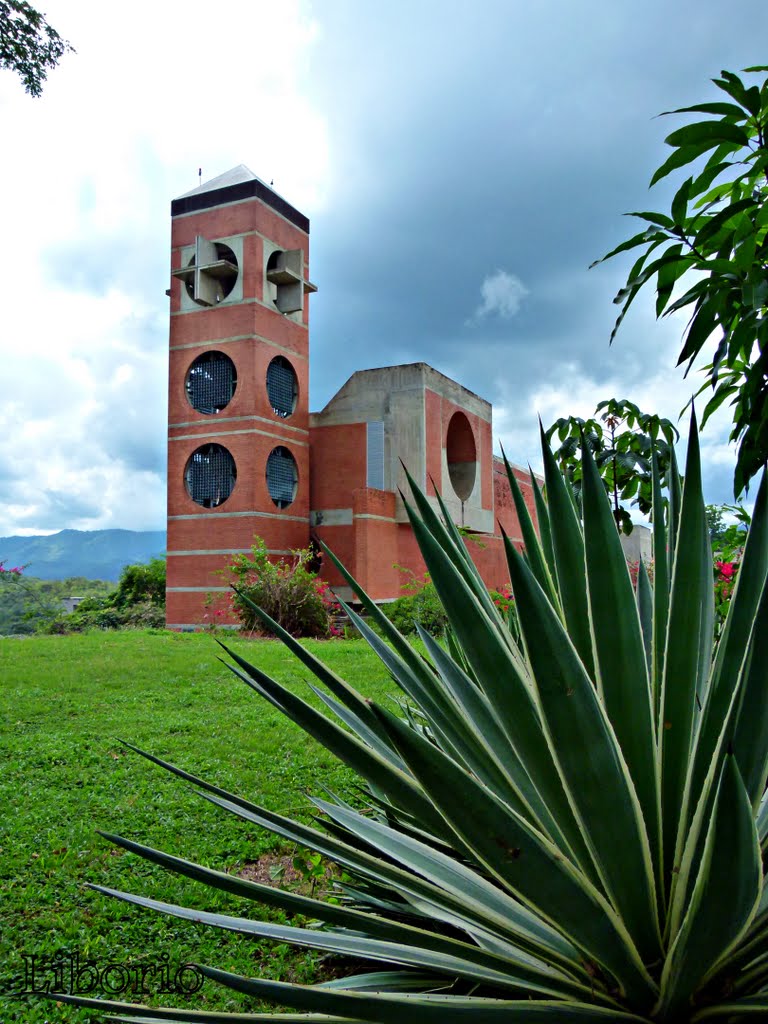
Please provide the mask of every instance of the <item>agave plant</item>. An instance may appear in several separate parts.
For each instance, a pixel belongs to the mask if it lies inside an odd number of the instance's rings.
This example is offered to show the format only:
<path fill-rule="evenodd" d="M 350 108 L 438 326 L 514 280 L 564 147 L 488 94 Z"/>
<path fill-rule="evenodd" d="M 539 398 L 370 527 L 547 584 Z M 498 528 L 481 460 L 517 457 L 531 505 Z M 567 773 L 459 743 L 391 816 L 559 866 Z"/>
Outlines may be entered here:
<path fill-rule="evenodd" d="M 361 958 L 381 968 L 310 986 L 248 978 L 200 965 L 205 977 L 299 1013 L 205 1013 L 72 998 L 128 1021 L 276 1021 L 459 1022 L 684 1021 L 768 1019 L 768 898 L 763 882 L 763 852 L 768 842 L 768 694 L 765 681 L 768 662 L 768 489 L 763 479 L 728 620 L 716 648 L 713 643 L 713 588 L 696 427 L 692 421 L 684 483 L 675 469 L 666 503 L 654 468 L 654 581 L 642 570 L 633 589 L 603 483 L 586 451 L 580 516 L 545 442 L 546 503 L 537 488 L 538 535 L 510 472 L 525 541 L 524 555 L 505 541 L 518 618 L 513 632 L 494 606 L 450 517 L 414 486 L 410 520 L 452 627 L 444 645 L 422 632 L 418 649 L 408 643 L 346 573 L 377 631 L 350 609 L 350 616 L 403 691 L 410 713 L 402 716 L 368 701 L 262 613 L 258 613 L 317 678 L 321 712 L 229 650 L 234 673 L 363 776 L 367 796 L 355 807 L 338 798 L 316 799 L 316 827 L 291 820 L 145 754 L 198 788 L 217 806 L 322 854 L 343 867 L 347 878 L 333 903 L 259 885 L 108 834 L 109 842 L 203 884 L 322 922 L 308 929 L 204 912 L 97 886 L 102 892 L 132 904 L 215 927 Z"/>

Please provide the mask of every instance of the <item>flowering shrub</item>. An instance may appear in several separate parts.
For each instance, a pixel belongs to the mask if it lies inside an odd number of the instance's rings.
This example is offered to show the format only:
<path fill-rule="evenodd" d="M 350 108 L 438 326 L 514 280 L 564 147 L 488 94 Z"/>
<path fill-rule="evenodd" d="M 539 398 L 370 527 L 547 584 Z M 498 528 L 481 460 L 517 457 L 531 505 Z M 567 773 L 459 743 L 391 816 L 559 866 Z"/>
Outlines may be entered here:
<path fill-rule="evenodd" d="M 226 598 L 226 607 L 216 607 L 210 602 L 209 622 L 213 625 L 223 624 L 232 613 L 236 616 L 245 630 L 263 635 L 266 631 L 249 602 L 250 600 L 261 608 L 293 636 L 318 638 L 343 635 L 337 620 L 342 611 L 327 582 L 319 579 L 309 566 L 317 554 L 309 548 L 292 551 L 292 560 L 271 561 L 263 539 L 256 537 L 250 555 L 243 553 L 234 555 L 230 563 L 220 574 L 237 589 Z"/>
<path fill-rule="evenodd" d="M 627 563 L 633 586 L 636 590 L 639 571 L 639 560 L 628 560 Z M 654 577 L 654 564 L 652 559 L 650 560 L 644 560 L 645 567 L 650 581 L 652 584 Z"/>
<path fill-rule="evenodd" d="M 444 634 L 447 624 L 447 617 L 428 572 L 419 578 L 410 570 L 399 567 L 409 578 L 402 588 L 404 596 L 382 607 L 384 612 L 400 632 L 406 635 L 416 633 L 416 624 L 435 637 Z M 506 583 L 497 590 L 489 590 L 491 598 L 513 628 L 516 622 L 516 611 L 510 583 Z"/>
<path fill-rule="evenodd" d="M 19 566 L 8 569 L 5 569 L 4 561 L 0 563 L 0 577 L 6 577 L 4 578 L 11 581 L 14 579 L 19 577 L 23 574 L 24 568 L 23 566 Z"/>
<path fill-rule="evenodd" d="M 384 612 L 400 632 L 405 635 L 416 633 L 416 624 L 435 637 L 443 634 L 447 623 L 447 617 L 428 573 L 419 578 L 410 570 L 398 567 L 409 578 L 401 588 L 404 592 L 403 596 L 383 606 Z"/>
<path fill-rule="evenodd" d="M 722 530 L 713 539 L 713 571 L 715 594 L 715 624 L 716 636 L 718 639 L 722 630 L 739 571 L 745 538 L 745 531 L 741 525 L 735 524 Z"/>

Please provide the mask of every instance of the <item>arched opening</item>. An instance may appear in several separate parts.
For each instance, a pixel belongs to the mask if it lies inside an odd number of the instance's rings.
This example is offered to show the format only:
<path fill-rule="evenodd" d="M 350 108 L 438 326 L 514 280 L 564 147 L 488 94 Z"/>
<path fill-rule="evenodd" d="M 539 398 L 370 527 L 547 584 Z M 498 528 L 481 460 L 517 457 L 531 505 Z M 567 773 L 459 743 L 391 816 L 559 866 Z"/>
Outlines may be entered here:
<path fill-rule="evenodd" d="M 477 471 L 477 454 L 472 428 L 466 415 L 462 412 L 455 412 L 449 423 L 446 441 L 446 453 L 450 482 L 456 494 L 462 502 L 468 500 L 472 493 L 475 483 Z"/>

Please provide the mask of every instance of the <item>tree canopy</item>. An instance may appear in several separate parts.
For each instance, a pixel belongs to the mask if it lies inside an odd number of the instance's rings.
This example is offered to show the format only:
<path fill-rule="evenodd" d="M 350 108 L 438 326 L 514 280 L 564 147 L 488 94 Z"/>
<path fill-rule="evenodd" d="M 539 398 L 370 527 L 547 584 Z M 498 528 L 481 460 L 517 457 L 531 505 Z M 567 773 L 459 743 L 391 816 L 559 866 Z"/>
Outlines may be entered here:
<path fill-rule="evenodd" d="M 32 7 L 26 0 L 0 0 L 0 67 L 14 71 L 19 75 L 27 92 L 34 97 L 40 97 L 48 72 L 56 66 L 64 53 L 73 49 L 46 20 L 45 16 Z"/>

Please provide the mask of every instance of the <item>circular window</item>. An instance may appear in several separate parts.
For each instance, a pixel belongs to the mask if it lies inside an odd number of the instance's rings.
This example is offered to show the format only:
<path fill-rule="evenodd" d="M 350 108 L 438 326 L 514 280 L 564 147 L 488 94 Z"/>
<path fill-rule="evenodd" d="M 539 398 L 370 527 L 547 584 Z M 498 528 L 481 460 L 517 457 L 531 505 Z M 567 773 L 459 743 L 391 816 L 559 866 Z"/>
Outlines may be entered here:
<path fill-rule="evenodd" d="M 472 429 L 468 419 L 463 412 L 455 412 L 449 423 L 446 441 L 446 455 L 450 480 L 456 494 L 463 503 L 469 498 L 474 488 L 477 468 L 476 448 Z"/>
<path fill-rule="evenodd" d="M 273 449 L 267 459 L 266 472 L 266 480 L 269 493 L 276 506 L 281 509 L 288 507 L 293 501 L 297 492 L 298 478 L 298 469 L 295 459 L 287 448 L 280 446 Z"/>
<path fill-rule="evenodd" d="M 288 418 L 295 410 L 298 392 L 298 383 L 296 374 L 290 362 L 282 356 L 278 356 L 271 361 L 268 367 L 266 377 L 267 391 L 270 403 L 275 414 L 283 418 Z"/>
<path fill-rule="evenodd" d="M 237 474 L 235 462 L 230 452 L 219 444 L 207 444 L 194 451 L 187 462 L 184 475 L 186 490 L 193 501 L 206 508 L 213 508 L 225 503 L 234 488 Z"/>
<path fill-rule="evenodd" d="M 185 384 L 187 398 L 194 409 L 203 414 L 217 414 L 228 405 L 234 395 L 237 382 L 237 376 L 234 363 L 226 354 L 216 351 L 211 351 L 198 356 L 192 363 L 187 374 Z"/>
<path fill-rule="evenodd" d="M 225 243 L 206 243 L 212 244 L 215 250 L 215 260 L 208 264 L 206 259 L 201 261 L 201 265 L 205 263 L 200 278 L 206 278 L 203 286 L 204 294 L 195 294 L 195 274 L 185 279 L 185 287 L 189 298 L 198 304 L 207 307 L 217 304 L 230 295 L 237 280 L 238 274 L 238 262 L 234 251 Z M 187 265 L 190 269 L 197 263 L 194 254 Z"/>

